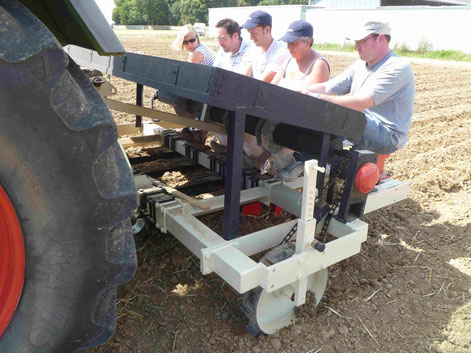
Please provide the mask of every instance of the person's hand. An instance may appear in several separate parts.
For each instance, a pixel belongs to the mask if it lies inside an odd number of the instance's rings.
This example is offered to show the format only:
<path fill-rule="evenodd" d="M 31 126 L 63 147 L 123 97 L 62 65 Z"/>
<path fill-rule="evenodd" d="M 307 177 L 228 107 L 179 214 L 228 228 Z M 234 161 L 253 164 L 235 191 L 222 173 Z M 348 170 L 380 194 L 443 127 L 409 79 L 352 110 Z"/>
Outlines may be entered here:
<path fill-rule="evenodd" d="M 304 88 L 301 88 L 297 91 L 299 92 L 303 94 L 304 94 L 314 97 L 318 99 L 322 99 L 320 94 L 318 93 L 314 93 Z"/>

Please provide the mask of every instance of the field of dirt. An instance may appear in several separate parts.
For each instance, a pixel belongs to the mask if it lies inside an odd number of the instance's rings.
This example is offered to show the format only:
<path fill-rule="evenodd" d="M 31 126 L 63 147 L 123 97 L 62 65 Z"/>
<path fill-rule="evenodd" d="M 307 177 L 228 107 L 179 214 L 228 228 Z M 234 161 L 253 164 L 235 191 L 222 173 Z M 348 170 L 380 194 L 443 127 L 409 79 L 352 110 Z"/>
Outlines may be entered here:
<path fill-rule="evenodd" d="M 411 59 L 416 79 L 416 99 L 412 126 L 406 147 L 395 153 L 387 160 L 385 168 L 395 179 L 412 183 L 409 199 L 366 215 L 364 219 L 369 225 L 368 239 L 362 247 L 362 252 L 330 268 L 331 276 L 323 299 L 317 308 L 312 299 L 296 310 L 296 323 L 272 336 L 254 338 L 245 328 L 246 320 L 239 308 L 241 296 L 216 275 L 201 276 L 197 258 L 171 237 L 163 237 L 154 241 L 138 242 L 139 267 L 134 278 L 118 291 L 118 324 L 116 334 L 105 345 L 89 351 L 98 353 L 217 352 L 277 352 L 306 353 L 323 352 L 471 352 L 471 64 L 415 60 Z M 160 44 L 156 36 L 120 36 L 125 48 L 130 51 L 185 60 L 187 54 L 173 52 L 169 47 L 169 41 Z M 335 75 L 339 73 L 357 56 L 334 54 L 326 54 Z M 112 79 L 119 88 L 119 100 L 134 102 L 135 85 Z M 265 209 L 260 217 L 244 217 L 242 224 L 267 223 L 276 218 L 271 209 Z M 114 112 L 117 122 L 132 121 L 133 117 Z M 153 91 L 146 88 L 146 105 Z"/>

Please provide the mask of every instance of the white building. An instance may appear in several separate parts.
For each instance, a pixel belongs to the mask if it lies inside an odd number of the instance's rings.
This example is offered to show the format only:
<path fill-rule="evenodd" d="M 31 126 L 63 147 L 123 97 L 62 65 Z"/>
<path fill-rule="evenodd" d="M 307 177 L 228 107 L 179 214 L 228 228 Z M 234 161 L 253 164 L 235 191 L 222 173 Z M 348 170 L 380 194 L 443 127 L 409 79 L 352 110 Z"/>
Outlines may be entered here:
<path fill-rule="evenodd" d="M 356 24 L 373 19 L 389 22 L 391 29 L 392 45 L 406 46 L 411 49 L 416 49 L 420 45 L 428 44 L 432 50 L 457 50 L 467 53 L 471 53 L 471 42 L 467 36 L 471 31 L 471 0 L 461 1 L 446 1 L 446 3 L 467 3 L 469 6 L 381 6 L 385 3 L 403 3 L 407 1 L 363 0 L 346 1 L 334 0 L 312 0 L 315 6 L 302 5 L 280 6 L 248 7 L 214 8 L 209 9 L 209 22 L 210 36 L 215 36 L 215 24 L 222 18 L 232 18 L 240 24 L 244 23 L 248 15 L 254 11 L 261 9 L 271 14 L 273 19 L 273 27 L 272 32 L 275 38 L 281 37 L 286 31 L 291 22 L 302 19 L 312 23 L 314 30 L 314 43 L 332 43 L 343 44 L 349 29 Z M 445 1 L 420 1 L 420 3 L 430 3 L 441 5 Z M 242 36 L 248 37 L 244 29 Z M 345 4 L 351 6 L 346 9 Z"/>

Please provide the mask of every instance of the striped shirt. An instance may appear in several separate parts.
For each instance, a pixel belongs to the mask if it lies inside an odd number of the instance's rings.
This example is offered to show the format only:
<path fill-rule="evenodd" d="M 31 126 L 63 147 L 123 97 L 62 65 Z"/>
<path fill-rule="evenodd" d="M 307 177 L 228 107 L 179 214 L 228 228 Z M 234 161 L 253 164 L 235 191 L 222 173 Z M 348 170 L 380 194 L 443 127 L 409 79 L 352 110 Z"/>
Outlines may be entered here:
<path fill-rule="evenodd" d="M 238 52 L 234 54 L 230 52 L 226 53 L 221 47 L 216 55 L 216 57 L 213 66 L 231 71 L 237 73 L 244 74 L 250 65 L 250 52 L 251 44 L 243 39 L 242 40 L 241 45 Z"/>
<path fill-rule="evenodd" d="M 216 55 L 211 49 L 204 44 L 200 42 L 198 46 L 193 50 L 196 51 L 201 52 L 203 55 L 203 60 L 199 63 L 205 65 L 212 66 L 215 59 Z"/>

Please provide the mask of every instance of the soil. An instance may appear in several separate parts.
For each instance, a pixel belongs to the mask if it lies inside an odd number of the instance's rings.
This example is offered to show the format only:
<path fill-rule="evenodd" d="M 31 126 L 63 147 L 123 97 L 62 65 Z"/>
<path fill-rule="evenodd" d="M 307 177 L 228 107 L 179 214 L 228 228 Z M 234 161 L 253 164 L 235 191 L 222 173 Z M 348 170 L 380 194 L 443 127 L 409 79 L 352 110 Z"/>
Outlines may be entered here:
<path fill-rule="evenodd" d="M 198 259 L 170 235 L 144 241 L 137 239 L 139 270 L 130 282 L 118 289 L 118 324 L 116 334 L 105 345 L 89 351 L 98 353 L 133 352 L 293 352 L 471 352 L 471 72 L 471 64 L 416 60 L 411 59 L 416 81 L 416 97 L 412 127 L 406 147 L 393 154 L 386 162 L 385 168 L 395 179 L 411 183 L 411 191 L 408 199 L 366 215 L 363 220 L 369 224 L 368 238 L 360 253 L 328 269 L 331 275 L 323 300 L 316 307 L 312 298 L 296 310 L 296 322 L 273 335 L 254 338 L 245 328 L 247 321 L 240 309 L 241 296 L 215 274 L 203 276 L 200 272 Z M 171 51 L 168 42 L 159 42 L 157 36 L 120 36 L 127 51 L 186 60 L 186 53 Z M 264 226 L 286 219 L 287 215 L 276 216 L 272 208 L 263 208 L 261 216 L 245 216 L 241 224 L 241 233 L 251 232 L 262 222 Z M 335 76 L 356 58 L 351 55 L 326 53 Z M 112 83 L 118 86 L 118 100 L 134 103 L 135 85 L 113 78 Z M 135 117 L 113 112 L 117 123 L 131 122 Z M 145 88 L 146 105 L 152 94 L 152 89 Z M 128 150 L 130 156 L 143 151 Z M 166 105 L 163 110 L 172 111 Z M 215 216 L 213 222 L 221 222 Z"/>

